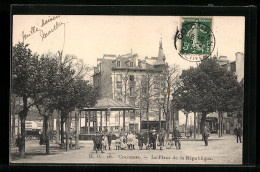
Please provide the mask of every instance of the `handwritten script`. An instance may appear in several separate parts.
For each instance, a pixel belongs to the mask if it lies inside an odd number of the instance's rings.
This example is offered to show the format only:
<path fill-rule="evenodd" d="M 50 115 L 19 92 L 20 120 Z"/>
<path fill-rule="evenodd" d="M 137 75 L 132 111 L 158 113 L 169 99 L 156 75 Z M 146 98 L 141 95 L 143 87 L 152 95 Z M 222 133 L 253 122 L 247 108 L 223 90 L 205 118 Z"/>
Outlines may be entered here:
<path fill-rule="evenodd" d="M 29 31 L 26 34 L 23 30 L 22 33 L 23 42 L 30 37 L 36 34 L 37 32 L 42 39 L 42 41 L 48 37 L 50 35 L 60 28 L 60 26 L 64 26 L 64 34 L 65 32 L 65 23 L 61 22 L 55 20 L 61 17 L 58 14 L 57 16 L 53 16 L 48 18 L 49 19 L 42 19 L 40 27 L 32 26 L 31 26 Z M 53 25 L 54 26 L 50 28 L 52 29 L 47 29 L 46 31 L 45 26 L 47 26 L 49 24 L 53 23 L 53 21 L 56 21 Z"/>

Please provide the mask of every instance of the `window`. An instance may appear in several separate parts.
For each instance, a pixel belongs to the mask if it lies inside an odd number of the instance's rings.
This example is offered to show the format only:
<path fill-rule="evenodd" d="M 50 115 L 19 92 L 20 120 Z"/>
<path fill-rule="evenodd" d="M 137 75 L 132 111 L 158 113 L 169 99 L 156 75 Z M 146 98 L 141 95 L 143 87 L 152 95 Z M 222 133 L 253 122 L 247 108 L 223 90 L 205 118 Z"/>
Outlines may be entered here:
<path fill-rule="evenodd" d="M 130 82 L 129 80 L 129 86 L 131 87 L 135 87 L 134 75 L 130 75 L 129 78 Z"/>
<path fill-rule="evenodd" d="M 117 63 L 117 67 L 120 67 L 121 66 L 121 62 L 119 61 L 117 61 L 116 65 Z"/>
<path fill-rule="evenodd" d="M 133 62 L 130 62 L 130 67 L 133 67 Z"/>
<path fill-rule="evenodd" d="M 130 81 L 134 81 L 134 75 L 130 75 L 129 77 Z"/>
<path fill-rule="evenodd" d="M 154 83 L 154 89 L 159 89 L 160 84 L 159 77 L 155 77 L 154 80 L 153 85 Z"/>
<path fill-rule="evenodd" d="M 142 75 L 141 82 L 141 86 L 144 87 L 145 87 L 147 82 L 147 78 L 146 75 Z"/>
<path fill-rule="evenodd" d="M 116 81 L 118 82 L 122 82 L 122 74 L 117 74 L 116 77 Z"/>
<path fill-rule="evenodd" d="M 116 77 L 116 87 L 118 88 L 122 88 L 122 74 L 117 74 Z"/>

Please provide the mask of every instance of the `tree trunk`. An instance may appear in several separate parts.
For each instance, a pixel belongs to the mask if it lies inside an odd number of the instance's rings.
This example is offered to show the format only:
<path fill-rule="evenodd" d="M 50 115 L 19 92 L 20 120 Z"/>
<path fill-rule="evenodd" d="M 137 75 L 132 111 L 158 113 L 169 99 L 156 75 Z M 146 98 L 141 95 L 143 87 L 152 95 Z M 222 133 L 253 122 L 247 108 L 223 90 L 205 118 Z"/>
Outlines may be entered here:
<path fill-rule="evenodd" d="M 220 127 L 221 129 L 220 125 L 221 127 L 221 116 L 219 112 L 218 114 L 219 117 L 218 122 L 218 129 L 219 137 L 221 137 L 221 132 L 220 134 L 221 130 Z"/>
<path fill-rule="evenodd" d="M 59 143 L 60 141 L 60 123 L 59 114 L 56 120 L 56 143 Z"/>
<path fill-rule="evenodd" d="M 26 134 L 25 127 L 25 122 L 27 115 L 28 111 L 27 104 L 27 97 L 23 97 L 23 109 L 20 113 L 19 115 L 21 120 L 21 138 L 20 153 L 21 158 L 23 158 L 25 154 L 25 138 Z"/>
<path fill-rule="evenodd" d="M 107 130 L 107 118 L 108 114 L 107 116 L 108 112 L 107 110 L 105 113 L 106 126 L 106 129 L 104 130 Z"/>
<path fill-rule="evenodd" d="M 49 119 L 48 121 L 49 116 L 44 116 L 44 132 L 45 136 L 46 150 L 46 155 L 49 155 L 50 154 L 49 147 L 49 136 L 48 127 L 48 123 Z"/>
<path fill-rule="evenodd" d="M 172 126 L 174 131 L 175 125 L 175 109 L 173 109 L 169 112 L 172 113 L 172 119 L 173 123 Z"/>
<path fill-rule="evenodd" d="M 186 119 L 185 122 L 185 135 L 186 137 L 187 129 L 187 124 L 188 118 L 188 114 L 185 114 Z"/>
<path fill-rule="evenodd" d="M 79 119 L 79 135 L 81 132 L 81 112 L 80 110 Z"/>
<path fill-rule="evenodd" d="M 12 117 L 13 115 L 12 120 L 12 140 L 14 146 L 15 144 L 16 139 L 15 134 L 15 113 L 13 110 Z"/>
<path fill-rule="evenodd" d="M 75 132 L 76 130 L 75 135 L 75 148 L 78 149 L 79 149 L 79 128 L 78 130 L 79 126 L 78 128 L 79 124 L 78 126 L 79 120 L 79 115 L 76 111 L 75 113 L 75 130 L 76 128 Z"/>
<path fill-rule="evenodd" d="M 61 116 L 61 124 L 60 128 L 61 126 L 60 130 L 61 132 L 60 131 L 61 137 L 61 144 L 64 144 L 64 124 L 65 120 L 64 113 L 62 113 Z"/>
<path fill-rule="evenodd" d="M 94 129 L 96 133 L 98 125 L 97 120 L 97 111 L 94 112 L 95 116 Z"/>
<path fill-rule="evenodd" d="M 169 81 L 169 77 L 168 76 L 167 82 L 167 93 L 166 108 L 166 115 L 170 117 L 169 120 L 169 133 L 170 131 L 170 127 L 171 125 L 170 125 L 173 120 L 174 119 L 170 119 L 172 118 L 171 114 L 172 115 L 169 109 L 171 108 L 169 108 L 170 98 L 170 83 L 168 81 Z M 171 124 L 173 125 L 175 124 Z"/>
<path fill-rule="evenodd" d="M 149 119 L 149 102 L 147 102 L 146 114 L 147 120 L 147 129 L 150 130 Z"/>
<path fill-rule="evenodd" d="M 159 131 L 161 131 L 161 107 L 159 107 Z"/>
<path fill-rule="evenodd" d="M 119 124 L 118 128 L 119 134 L 121 132 L 120 119 L 120 112 L 122 111 L 119 111 Z"/>
<path fill-rule="evenodd" d="M 90 134 L 90 116 L 91 114 L 89 110 L 88 115 L 88 134 Z"/>
<path fill-rule="evenodd" d="M 206 121 L 206 117 L 207 113 L 203 112 L 202 115 L 200 128 L 202 136 L 203 134 L 205 129 Z M 203 136 L 202 139 L 203 141 Z"/>
<path fill-rule="evenodd" d="M 67 117 L 66 124 L 66 128 L 65 126 L 66 132 L 65 131 L 66 134 L 66 151 L 69 151 L 69 117 Z"/>
<path fill-rule="evenodd" d="M 102 131 L 102 119 L 103 121 L 102 116 L 102 111 L 100 111 L 100 130 L 98 131 Z"/>
<path fill-rule="evenodd" d="M 194 112 L 194 140 L 196 137 L 196 112 Z"/>
<path fill-rule="evenodd" d="M 88 123 L 87 113 L 88 112 L 84 111 L 85 119 L 85 134 L 87 134 L 87 121 Z"/>
<path fill-rule="evenodd" d="M 222 137 L 224 132 L 223 127 L 224 123 L 223 125 L 223 114 L 224 113 L 220 112 L 221 116 L 221 137 Z"/>
<path fill-rule="evenodd" d="M 123 131 L 125 131 L 125 109 L 123 112 Z"/>
<path fill-rule="evenodd" d="M 139 115 L 140 117 L 140 132 L 142 128 L 142 117 L 141 110 Z"/>
<path fill-rule="evenodd" d="M 166 115 L 166 131 L 167 131 L 167 139 L 169 138 L 169 134 L 170 134 L 170 129 L 169 129 L 170 128 L 169 116 L 167 114 L 165 114 Z M 165 112 L 164 112 L 165 113 Z"/>
<path fill-rule="evenodd" d="M 15 109 L 16 103 L 15 105 L 16 101 L 15 96 L 11 96 L 13 97 L 13 106 L 11 114 L 12 114 L 12 139 L 13 145 L 16 145 L 15 140 L 16 142 L 15 131 Z"/>
<path fill-rule="evenodd" d="M 25 154 L 25 133 L 26 135 L 25 130 L 25 122 L 26 116 L 25 118 L 24 114 L 20 117 L 21 121 L 21 141 L 20 150 L 20 154 L 21 158 L 23 158 Z"/>

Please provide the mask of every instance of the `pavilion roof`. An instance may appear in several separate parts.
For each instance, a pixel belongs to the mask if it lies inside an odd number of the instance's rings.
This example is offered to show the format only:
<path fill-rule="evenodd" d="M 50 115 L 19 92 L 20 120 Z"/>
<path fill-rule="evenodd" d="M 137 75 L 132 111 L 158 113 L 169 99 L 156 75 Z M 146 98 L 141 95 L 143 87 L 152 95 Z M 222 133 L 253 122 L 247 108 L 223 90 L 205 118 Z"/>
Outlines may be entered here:
<path fill-rule="evenodd" d="M 105 98 L 101 98 L 103 99 L 98 100 L 96 105 L 94 107 L 84 108 L 83 107 L 82 111 L 105 111 L 110 109 L 112 111 L 130 110 L 136 110 L 138 109 L 130 105 L 123 102 L 118 101 L 113 99 Z"/>

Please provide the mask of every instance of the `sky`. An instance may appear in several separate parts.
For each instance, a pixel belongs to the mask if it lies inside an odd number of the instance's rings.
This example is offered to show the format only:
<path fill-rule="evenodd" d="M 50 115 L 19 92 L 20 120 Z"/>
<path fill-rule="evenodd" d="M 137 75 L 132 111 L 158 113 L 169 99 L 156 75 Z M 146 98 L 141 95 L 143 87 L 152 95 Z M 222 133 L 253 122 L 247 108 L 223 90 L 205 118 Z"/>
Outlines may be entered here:
<path fill-rule="evenodd" d="M 174 42 L 173 38 L 180 21 L 180 16 L 94 16 L 88 15 L 75 16 L 70 15 L 66 16 L 34 15 L 13 15 L 13 45 L 19 42 L 23 42 L 30 44 L 30 48 L 35 52 L 40 54 L 48 52 L 56 52 L 62 50 L 66 54 L 72 54 L 84 60 L 90 66 L 95 66 L 97 62 L 97 58 L 102 58 L 104 54 L 112 54 L 121 55 L 130 53 L 132 48 L 133 53 L 137 53 L 142 60 L 145 56 L 152 57 L 158 56 L 158 52 L 160 37 L 162 41 L 164 51 L 168 64 L 178 64 L 181 68 L 185 69 L 191 66 L 196 66 L 196 63 L 186 61 L 180 57 L 174 47 Z M 211 54 L 217 54 L 227 56 L 229 60 L 234 61 L 236 52 L 244 52 L 245 22 L 244 17 L 213 17 L 213 26 L 212 30 L 214 34 L 216 42 L 215 51 Z M 51 32 L 46 38 L 42 38 L 39 31 L 24 39 L 23 34 L 29 34 L 32 26 L 39 29 L 46 33 L 53 28 L 57 21 L 64 23 L 58 27 L 55 31 Z M 54 20 L 49 22 L 42 26 L 42 20 L 45 21 L 54 17 L 58 17 Z"/>
<path fill-rule="evenodd" d="M 83 60 L 87 64 L 91 67 L 97 66 L 97 58 L 102 58 L 104 54 L 111 54 L 122 55 L 132 52 L 138 54 L 142 60 L 145 56 L 152 57 L 158 56 L 159 42 L 162 37 L 163 50 L 165 54 L 167 63 L 171 65 L 175 64 L 179 65 L 181 69 L 186 69 L 192 66 L 196 66 L 196 62 L 188 62 L 180 57 L 174 47 L 174 42 L 173 38 L 180 23 L 180 16 L 117 16 L 65 15 L 58 16 L 52 15 L 13 15 L 13 33 L 12 35 L 13 45 L 19 42 L 28 43 L 32 51 L 41 54 L 48 52 L 56 53 L 63 50 L 63 54 L 72 54 Z M 213 17 L 212 31 L 215 37 L 215 49 L 212 54 L 217 54 L 220 56 L 227 56 L 230 61 L 235 61 L 235 52 L 240 52 L 244 53 L 245 25 L 245 18 L 236 16 L 234 17 L 221 16 L 215 17 Z M 180 124 L 185 123 L 185 118 L 181 118 Z M 34 31 L 30 34 L 33 29 Z"/>

